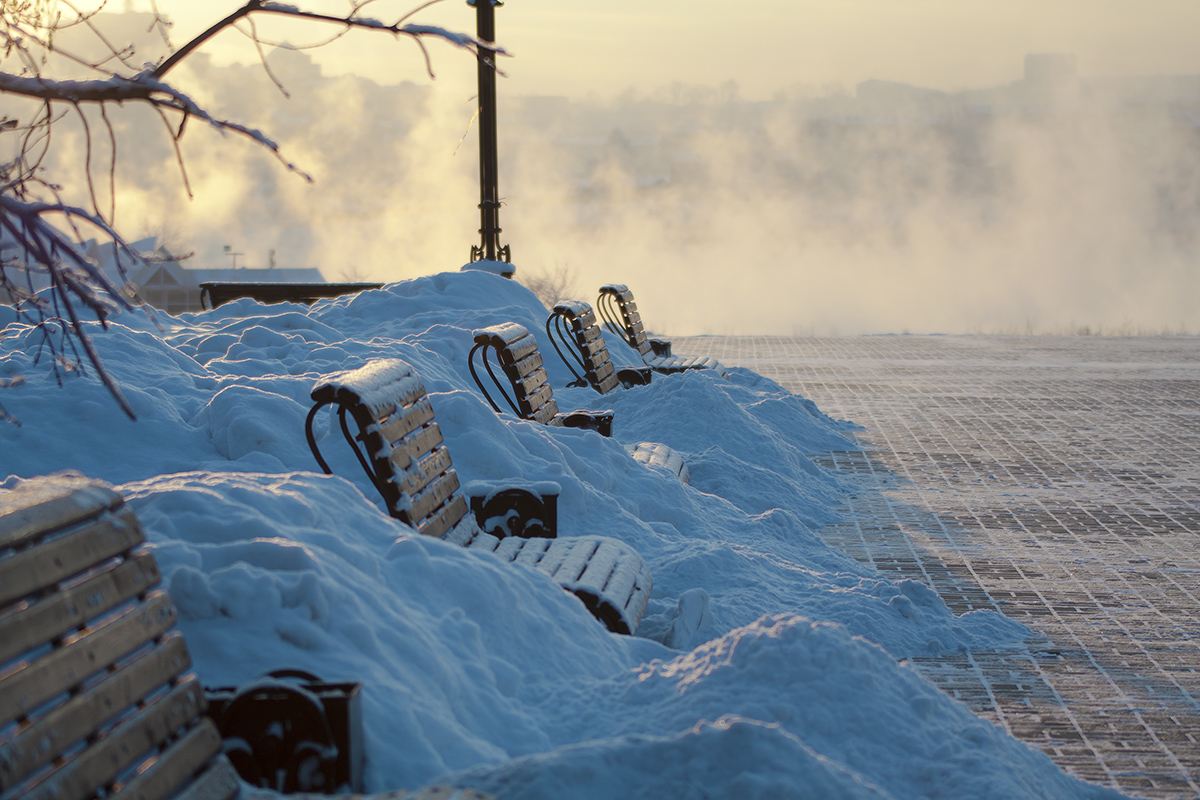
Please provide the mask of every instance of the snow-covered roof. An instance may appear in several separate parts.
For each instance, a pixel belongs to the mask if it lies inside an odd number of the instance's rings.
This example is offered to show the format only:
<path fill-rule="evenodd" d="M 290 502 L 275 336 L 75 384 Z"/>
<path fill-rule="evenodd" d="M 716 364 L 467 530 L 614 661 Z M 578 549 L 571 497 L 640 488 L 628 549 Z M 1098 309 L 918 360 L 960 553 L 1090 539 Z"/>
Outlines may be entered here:
<path fill-rule="evenodd" d="M 241 268 L 237 269 L 223 268 L 203 268 L 199 269 L 185 268 L 187 273 L 199 283 L 210 282 L 240 282 L 315 283 L 325 283 L 326 279 L 318 268 Z"/>

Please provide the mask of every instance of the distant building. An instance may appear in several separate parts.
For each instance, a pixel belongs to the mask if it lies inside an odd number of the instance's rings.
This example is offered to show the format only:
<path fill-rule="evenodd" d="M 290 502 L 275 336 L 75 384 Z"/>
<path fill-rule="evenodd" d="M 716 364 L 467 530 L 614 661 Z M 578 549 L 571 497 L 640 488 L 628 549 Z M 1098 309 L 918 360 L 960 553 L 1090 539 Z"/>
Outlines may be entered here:
<path fill-rule="evenodd" d="M 324 283 L 325 279 L 318 268 L 250 268 L 228 269 L 186 269 L 177 261 L 150 264 L 143 268 L 133 282 L 137 285 L 136 291 L 143 302 L 172 314 L 202 310 L 200 284 L 207 282 L 286 283 Z"/>
<path fill-rule="evenodd" d="M 97 265 L 101 272 L 117 290 L 124 289 L 128 296 L 171 314 L 202 310 L 200 284 L 206 282 L 245 282 L 322 283 L 326 280 L 318 268 L 277 268 L 193 269 L 186 267 L 151 237 L 130 244 L 129 248 L 142 260 L 132 263 L 129 254 L 120 254 L 121 263 L 126 267 L 123 278 L 117 266 L 118 253 L 113 242 L 101 243 L 91 240 L 82 244 L 80 250 Z M 48 276 L 42 271 L 34 270 L 29 276 L 35 292 L 49 287 Z M 0 250 L 5 258 L 15 258 L 19 255 L 11 241 L 0 238 Z M 0 302 L 11 303 L 11 298 L 0 289 Z"/>
<path fill-rule="evenodd" d="M 1025 56 L 1021 78 L 1005 85 L 947 93 L 890 81 L 868 80 L 857 84 L 856 107 L 839 109 L 835 116 L 861 124 L 885 120 L 919 122 L 955 120 L 964 114 L 989 117 L 1022 117 L 1028 119 L 1053 119 L 1074 113 L 1105 114 L 1124 112 L 1155 113 L 1169 118 L 1172 124 L 1197 128 L 1196 115 L 1200 106 L 1200 75 L 1115 77 L 1080 77 L 1076 55 L 1064 53 L 1033 53 Z"/>
<path fill-rule="evenodd" d="M 132 243 L 132 249 L 147 260 L 127 270 L 127 286 L 142 302 L 172 314 L 202 310 L 200 283 L 208 282 L 266 282 L 289 283 L 323 283 L 325 279 L 317 268 L 265 268 L 207 269 L 186 267 L 165 249 L 157 245 L 157 241 L 154 237 Z M 94 246 L 89 254 L 98 261 L 106 274 L 116 274 L 112 243 Z"/>

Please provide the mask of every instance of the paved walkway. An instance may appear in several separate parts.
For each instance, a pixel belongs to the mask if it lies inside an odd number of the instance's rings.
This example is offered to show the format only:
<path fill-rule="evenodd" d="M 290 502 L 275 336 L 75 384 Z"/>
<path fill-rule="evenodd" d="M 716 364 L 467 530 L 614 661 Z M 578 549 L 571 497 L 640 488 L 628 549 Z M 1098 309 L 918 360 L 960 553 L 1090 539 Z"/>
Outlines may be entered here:
<path fill-rule="evenodd" d="M 930 680 L 1015 736 L 1045 751 L 1069 773 L 1146 798 L 1200 798 L 1200 337 L 875 336 L 850 338 L 698 337 L 674 340 L 677 352 L 711 355 L 728 365 L 749 367 L 814 400 L 827 413 L 865 426 L 857 435 L 867 451 L 819 454 L 821 462 L 879 490 L 848 499 L 846 520 L 821 532 L 826 539 L 861 561 L 932 586 L 956 613 L 991 607 L 1042 634 L 1022 652 L 961 654 L 921 660 L 917 666 Z"/>

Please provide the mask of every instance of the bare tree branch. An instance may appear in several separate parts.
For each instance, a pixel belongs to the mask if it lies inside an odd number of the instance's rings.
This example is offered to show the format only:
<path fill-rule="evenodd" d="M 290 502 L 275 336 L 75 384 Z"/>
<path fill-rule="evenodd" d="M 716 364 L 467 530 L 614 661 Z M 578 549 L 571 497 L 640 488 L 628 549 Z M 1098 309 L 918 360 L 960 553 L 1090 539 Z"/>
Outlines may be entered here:
<path fill-rule="evenodd" d="M 72 300 L 79 300 L 104 326 L 108 316 L 118 307 L 133 308 L 124 293 L 112 284 L 105 275 L 80 252 L 75 242 L 44 218 L 48 215 L 61 215 L 82 220 L 111 235 L 116 242 L 119 238 L 103 219 L 85 210 L 58 203 L 31 203 L 0 195 L 0 227 L 26 256 L 25 271 L 29 279 L 25 313 L 31 310 L 48 341 L 56 324 L 70 331 L 64 342 L 73 350 L 78 343 L 106 388 L 130 418 L 136 418 L 131 407 L 103 365 Z M 45 302 L 37 302 L 32 275 L 39 270 L 46 275 L 53 291 L 51 295 L 52 307 L 48 309 Z M 74 364 L 63 362 L 61 347 L 50 346 L 55 358 L 55 375 L 61 366 L 71 369 L 78 368 L 78 358 Z M 128 257 L 137 260 L 136 254 L 126 248 Z"/>
<path fill-rule="evenodd" d="M 36 100 L 37 108 L 26 123 L 0 119 L 0 133 L 20 137 L 16 159 L 0 167 L 0 238 L 13 253 L 0 257 L 0 290 L 22 315 L 30 315 L 42 337 L 37 353 L 49 352 L 56 380 L 89 364 L 124 412 L 133 419 L 133 410 L 103 365 L 82 315 L 93 315 L 103 330 L 110 315 L 119 309 L 131 309 L 136 300 L 128 290 L 127 267 L 144 262 L 115 230 L 118 142 L 108 107 L 138 104 L 151 108 L 160 117 L 179 164 L 182 184 L 189 199 L 193 193 L 180 147 L 189 119 L 196 118 L 222 134 L 236 134 L 264 148 L 289 170 L 309 181 L 313 179 L 284 157 L 277 142 L 253 127 L 211 113 L 165 77 L 218 33 L 230 27 L 251 40 L 270 79 L 287 93 L 268 65 L 256 19 L 262 17 L 289 18 L 338 28 L 329 42 L 353 31 L 385 32 L 411 40 L 422 52 L 429 75 L 434 75 L 424 39 L 436 39 L 473 53 L 508 55 L 502 48 L 441 27 L 410 23 L 412 15 L 442 0 L 428 0 L 390 24 L 363 14 L 376 0 L 348 0 L 348 13 L 341 16 L 310 11 L 272 0 L 251 0 L 178 48 L 156 66 L 136 67 L 134 46 L 111 41 L 96 23 L 99 10 L 83 11 L 70 0 L 0 0 L 0 56 L 19 62 L 20 69 L 0 67 L 0 94 Z M 70 112 L 80 120 L 84 142 L 83 187 L 90 209 L 64 203 L 61 189 L 42 171 L 53 142 L 54 125 Z M 87 114 L 95 106 L 108 139 L 107 198 L 103 202 L 97 186 L 94 136 L 99 136 Z M 85 229 L 113 242 L 116 277 L 108 276 L 84 254 Z M 82 58 L 58 46 L 57 34 L 72 27 L 88 32 L 104 53 L 95 59 Z M 152 0 L 154 23 L 170 50 L 167 23 Z M 55 69 L 83 70 L 83 77 L 55 77 Z M 0 421 L 12 419 L 0 406 Z"/>
<path fill-rule="evenodd" d="M 250 0 L 244 5 L 187 43 L 154 71 L 154 77 L 161 78 L 194 50 L 218 33 L 253 13 L 260 12 L 320 22 L 342 25 L 348 29 L 357 28 L 409 36 L 415 39 L 426 36 L 440 38 L 456 46 L 476 52 L 479 47 L 496 50 L 502 54 L 508 54 L 489 43 L 483 43 L 468 34 L 456 33 L 440 27 L 422 25 L 404 24 L 403 20 L 409 18 L 413 12 L 406 15 L 399 21 L 390 25 L 371 18 L 357 16 L 357 12 L 368 3 L 356 3 L 352 5 L 351 13 L 345 16 L 338 16 L 305 11 L 291 5 L 265 0 Z M 443 0 L 433 0 L 420 7 L 424 8 Z"/>

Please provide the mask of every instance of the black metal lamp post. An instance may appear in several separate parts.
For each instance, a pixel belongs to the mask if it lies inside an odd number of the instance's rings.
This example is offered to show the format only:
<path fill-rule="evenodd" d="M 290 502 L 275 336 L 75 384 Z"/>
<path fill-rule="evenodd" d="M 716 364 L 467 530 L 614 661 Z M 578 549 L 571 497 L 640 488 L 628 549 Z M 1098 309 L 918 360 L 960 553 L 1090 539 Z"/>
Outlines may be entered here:
<path fill-rule="evenodd" d="M 483 260 L 511 262 L 509 245 L 500 246 L 498 176 L 495 51 L 481 46 L 478 51 L 478 89 L 480 168 L 480 210 L 481 214 L 480 245 L 471 247 L 472 262 Z M 468 4 L 475 7 L 477 19 L 477 37 L 482 43 L 495 43 L 494 7 L 503 4 L 498 0 L 467 0 Z"/>

